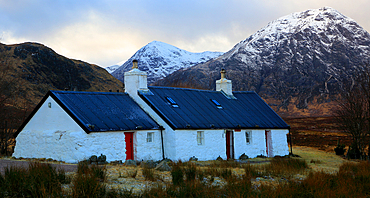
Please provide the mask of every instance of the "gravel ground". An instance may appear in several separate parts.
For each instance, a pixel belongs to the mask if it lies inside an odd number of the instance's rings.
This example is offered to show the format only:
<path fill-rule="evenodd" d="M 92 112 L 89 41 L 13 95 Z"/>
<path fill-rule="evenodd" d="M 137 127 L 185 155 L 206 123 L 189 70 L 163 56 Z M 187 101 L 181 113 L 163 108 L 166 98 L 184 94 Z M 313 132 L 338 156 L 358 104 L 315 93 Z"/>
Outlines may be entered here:
<path fill-rule="evenodd" d="M 3 176 L 4 175 L 5 169 L 8 167 L 13 166 L 20 167 L 24 167 L 28 168 L 31 161 L 20 160 L 16 160 L 3 158 L 1 159 L 0 160 L 0 172 Z M 49 164 L 50 164 L 58 169 L 64 169 L 65 172 L 76 172 L 77 170 L 77 165 L 63 164 L 59 164 L 50 162 Z"/>

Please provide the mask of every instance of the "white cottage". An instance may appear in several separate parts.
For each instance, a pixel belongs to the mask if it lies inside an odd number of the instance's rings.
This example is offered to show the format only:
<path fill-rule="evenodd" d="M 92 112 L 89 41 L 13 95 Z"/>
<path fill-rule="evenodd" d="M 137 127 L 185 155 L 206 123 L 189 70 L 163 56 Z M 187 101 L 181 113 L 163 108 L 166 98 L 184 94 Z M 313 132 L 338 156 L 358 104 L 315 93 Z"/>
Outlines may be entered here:
<path fill-rule="evenodd" d="M 137 61 L 134 61 L 133 69 L 125 74 L 125 93 L 116 93 L 57 91 L 49 91 L 17 133 L 14 157 L 39 158 L 50 158 L 70 162 L 78 162 L 91 156 L 103 154 L 107 156 L 107 161 L 131 159 L 138 160 L 159 160 L 165 158 L 187 160 L 194 155 L 200 160 L 214 160 L 219 156 L 225 159 L 232 158 L 237 158 L 244 153 L 250 157 L 261 155 L 272 157 L 277 155 L 282 156 L 289 154 L 286 134 L 289 132 L 289 126 L 254 92 L 244 91 L 232 92 L 232 82 L 225 78 L 225 70 L 221 71 L 221 79 L 216 82 L 216 91 L 162 87 L 147 87 L 146 72 L 138 70 Z"/>

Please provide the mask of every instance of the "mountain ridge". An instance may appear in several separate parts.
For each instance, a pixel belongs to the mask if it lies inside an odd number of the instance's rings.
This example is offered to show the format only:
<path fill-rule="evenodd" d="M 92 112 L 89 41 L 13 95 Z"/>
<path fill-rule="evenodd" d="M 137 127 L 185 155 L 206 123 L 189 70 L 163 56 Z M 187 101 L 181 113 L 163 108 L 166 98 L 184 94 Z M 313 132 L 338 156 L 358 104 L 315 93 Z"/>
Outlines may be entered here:
<path fill-rule="evenodd" d="M 123 82 L 124 73 L 130 70 L 132 66 L 132 62 L 134 59 L 138 60 L 139 66 L 140 69 L 147 72 L 148 76 L 148 84 L 152 83 L 159 79 L 163 78 L 177 70 L 183 68 L 187 68 L 202 62 L 205 62 L 224 53 L 221 52 L 212 52 L 208 51 L 197 53 L 193 53 L 176 47 L 169 44 L 158 41 L 153 41 L 140 49 L 121 66 L 112 72 L 111 74 L 118 79 Z"/>
<path fill-rule="evenodd" d="M 25 43 L 7 45 L 0 43 L 0 72 L 11 82 L 17 82 L 24 91 L 19 97 L 29 102 L 32 106 L 36 105 L 49 90 L 64 90 L 97 91 L 122 90 L 122 83 L 109 74 L 106 70 L 96 65 L 90 64 L 86 62 L 78 60 L 70 59 L 58 54 L 50 48 L 40 43 L 27 42 Z"/>
<path fill-rule="evenodd" d="M 215 90 L 215 82 L 220 76 L 219 71 L 224 67 L 227 71 L 227 78 L 232 80 L 234 90 L 250 90 L 255 91 L 273 106 L 275 110 L 289 114 L 290 108 L 300 111 L 301 115 L 320 115 L 320 104 L 331 103 L 338 94 L 338 90 L 343 79 L 350 78 L 356 66 L 360 66 L 369 59 L 370 51 L 370 35 L 359 25 L 355 21 L 328 7 L 293 13 L 270 22 L 266 26 L 237 44 L 230 50 L 224 54 L 203 64 L 199 64 L 187 69 L 182 69 L 155 83 L 160 86 L 175 86 L 192 87 Z M 306 112 L 312 110 L 311 114 Z"/>

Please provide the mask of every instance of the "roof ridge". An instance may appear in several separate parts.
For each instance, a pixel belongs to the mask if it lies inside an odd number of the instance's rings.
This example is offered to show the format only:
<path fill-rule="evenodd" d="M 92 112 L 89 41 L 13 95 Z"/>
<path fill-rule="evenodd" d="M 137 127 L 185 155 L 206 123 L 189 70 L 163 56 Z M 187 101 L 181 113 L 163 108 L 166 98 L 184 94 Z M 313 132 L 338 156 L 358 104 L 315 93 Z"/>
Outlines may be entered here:
<path fill-rule="evenodd" d="M 168 89 L 179 90 L 183 90 L 198 91 L 213 92 L 219 93 L 218 92 L 220 91 L 212 90 L 206 90 L 202 89 L 188 88 L 174 87 L 170 87 L 154 86 L 148 86 L 149 89 Z"/>
<path fill-rule="evenodd" d="M 114 95 L 119 94 L 123 94 L 127 95 L 127 93 L 125 92 L 101 92 L 85 91 L 69 91 L 55 90 L 51 90 L 49 91 L 53 93 L 64 94 L 83 94 L 100 95 L 109 95 L 113 94 Z"/>

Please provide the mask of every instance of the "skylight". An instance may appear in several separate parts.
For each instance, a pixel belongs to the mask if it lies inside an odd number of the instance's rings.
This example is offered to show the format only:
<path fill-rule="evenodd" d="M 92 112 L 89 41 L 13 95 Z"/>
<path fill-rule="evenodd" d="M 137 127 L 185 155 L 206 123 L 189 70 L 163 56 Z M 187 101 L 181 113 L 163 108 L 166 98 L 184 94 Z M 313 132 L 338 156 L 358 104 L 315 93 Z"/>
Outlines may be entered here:
<path fill-rule="evenodd" d="M 179 107 L 177 103 L 170 97 L 166 97 L 167 101 L 173 106 L 171 107 Z"/>
<path fill-rule="evenodd" d="M 215 99 L 211 99 L 211 101 L 215 104 L 217 108 L 222 109 L 223 108 L 220 103 L 216 100 Z"/>

